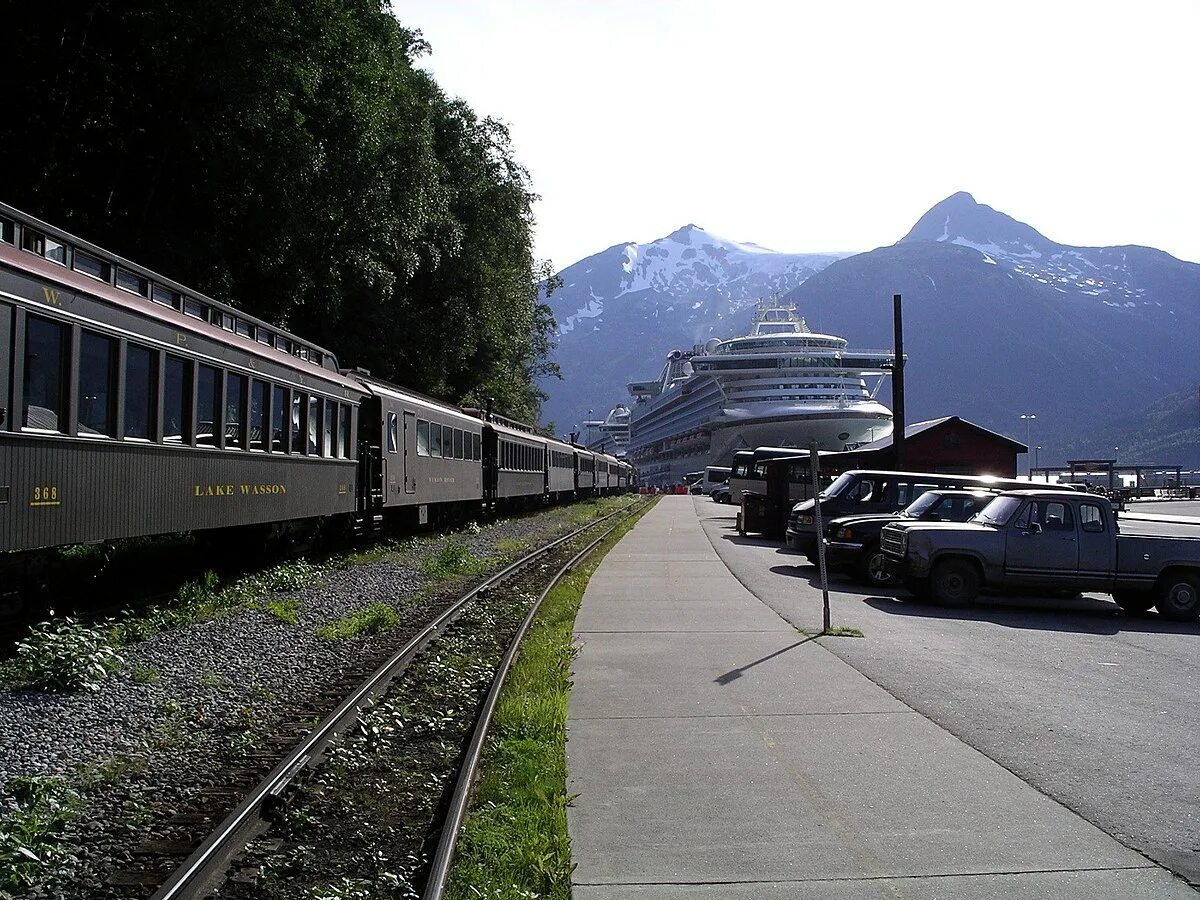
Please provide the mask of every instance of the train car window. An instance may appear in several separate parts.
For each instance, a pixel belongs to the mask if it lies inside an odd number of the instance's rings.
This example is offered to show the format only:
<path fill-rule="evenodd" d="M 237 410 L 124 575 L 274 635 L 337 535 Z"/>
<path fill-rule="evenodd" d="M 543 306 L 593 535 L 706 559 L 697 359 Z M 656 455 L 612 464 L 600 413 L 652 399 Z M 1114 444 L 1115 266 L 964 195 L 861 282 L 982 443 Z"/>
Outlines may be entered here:
<path fill-rule="evenodd" d="M 323 356 L 321 352 L 316 350 L 309 350 L 309 360 L 317 366 L 322 366 L 323 362 Z"/>
<path fill-rule="evenodd" d="M 476 461 L 481 461 L 481 435 L 478 433 L 473 433 L 472 438 L 473 459 Z"/>
<path fill-rule="evenodd" d="M 351 417 L 351 406 L 343 404 L 339 410 L 338 437 L 338 457 L 345 459 L 350 458 L 350 439 Z"/>
<path fill-rule="evenodd" d="M 274 333 L 260 327 L 256 331 L 256 340 L 260 343 L 269 346 L 274 346 L 275 337 Z"/>
<path fill-rule="evenodd" d="M 251 382 L 249 429 L 249 449 L 260 451 L 265 450 L 266 416 L 268 393 L 268 386 L 265 382 L 256 379 Z"/>
<path fill-rule="evenodd" d="M 334 457 L 334 435 L 338 404 L 330 400 L 324 400 L 324 424 L 322 438 L 322 456 L 329 457 Z"/>
<path fill-rule="evenodd" d="M 291 447 L 293 453 L 302 454 L 304 450 L 305 415 L 308 409 L 308 404 L 306 395 L 300 392 L 292 392 L 292 410 L 290 426 L 291 434 Z"/>
<path fill-rule="evenodd" d="M 24 402 L 22 423 L 24 427 L 54 431 L 64 431 L 62 420 L 66 409 L 66 385 L 67 339 L 65 326 L 33 316 L 28 316 L 26 322 L 26 338 L 24 372 Z"/>
<path fill-rule="evenodd" d="M 14 224 L 12 220 L 6 218 L 0 217 L 0 241 L 10 244 L 14 242 Z"/>
<path fill-rule="evenodd" d="M 185 315 L 199 319 L 204 319 L 204 306 L 198 301 L 189 297 L 184 297 L 182 305 L 182 310 Z"/>
<path fill-rule="evenodd" d="M 429 446 L 429 423 L 424 420 L 418 419 L 417 424 L 417 456 L 426 456 L 430 455 Z"/>
<path fill-rule="evenodd" d="M 213 324 L 218 324 L 222 329 L 230 332 L 234 332 L 234 317 L 230 314 L 219 312 L 213 309 L 212 316 L 212 320 Z"/>
<path fill-rule="evenodd" d="M 220 424 L 220 383 L 218 371 L 213 367 L 201 364 L 198 368 L 197 385 L 197 425 L 196 442 L 198 446 L 209 447 L 216 447 Z"/>
<path fill-rule="evenodd" d="M 143 296 L 148 296 L 149 292 L 149 283 L 147 279 L 137 274 L 119 267 L 118 266 L 116 276 L 116 286 L 124 290 Z"/>
<path fill-rule="evenodd" d="M 436 457 L 443 457 L 443 429 L 441 424 L 430 422 L 430 448 L 431 456 Z"/>
<path fill-rule="evenodd" d="M 174 308 L 178 308 L 180 296 L 177 292 L 168 289 L 158 285 L 154 285 L 151 292 L 151 299 L 155 302 L 168 307 Z"/>
<path fill-rule="evenodd" d="M 81 337 L 77 393 L 77 426 L 80 434 L 99 436 L 114 436 L 114 420 L 113 401 L 115 397 L 116 340 L 84 330 Z"/>
<path fill-rule="evenodd" d="M 396 413 L 392 412 L 387 412 L 387 448 L 390 453 L 398 453 L 398 417 Z M 418 421 L 418 429 L 425 423 Z M 418 452 L 421 453 L 420 440 L 418 443 Z"/>
<path fill-rule="evenodd" d="M 45 245 L 45 237 L 27 226 L 23 228 L 21 245 L 23 249 L 29 252 L 40 256 L 43 254 Z"/>
<path fill-rule="evenodd" d="M 250 323 L 242 319 L 239 318 L 235 320 L 235 329 L 236 333 L 242 336 L 251 337 L 251 328 Z"/>
<path fill-rule="evenodd" d="M 246 449 L 246 435 L 244 429 L 244 420 L 246 409 L 247 379 L 244 375 L 228 373 L 226 377 L 225 421 L 225 447 L 230 448 Z"/>
<path fill-rule="evenodd" d="M 318 455 L 318 435 L 320 419 L 319 399 L 314 396 L 310 396 L 308 406 L 308 434 L 307 453 L 310 455 Z"/>
<path fill-rule="evenodd" d="M 464 434 L 462 430 L 458 429 L 454 429 L 453 434 L 454 458 L 460 460 L 464 458 L 464 451 L 463 440 Z"/>
<path fill-rule="evenodd" d="M 109 264 L 92 255 L 76 249 L 73 254 L 72 267 L 76 271 L 105 282 L 109 281 L 111 268 Z"/>
<path fill-rule="evenodd" d="M 164 428 L 164 441 L 168 443 L 190 443 L 190 423 L 189 407 L 191 392 L 189 363 L 183 359 L 169 354 L 165 360 L 163 424 Z"/>
<path fill-rule="evenodd" d="M 44 244 L 44 257 L 49 260 L 64 266 L 66 265 L 66 248 L 63 244 L 46 237 Z"/>
<path fill-rule="evenodd" d="M 286 452 L 288 445 L 287 423 L 288 419 L 285 413 L 288 405 L 288 400 L 284 388 L 275 385 L 272 389 L 271 420 L 271 444 L 270 448 L 272 452 Z"/>
<path fill-rule="evenodd" d="M 155 355 L 153 350 L 129 343 L 126 352 L 124 395 L 124 437 L 145 440 L 152 439 L 154 432 L 157 393 Z"/>

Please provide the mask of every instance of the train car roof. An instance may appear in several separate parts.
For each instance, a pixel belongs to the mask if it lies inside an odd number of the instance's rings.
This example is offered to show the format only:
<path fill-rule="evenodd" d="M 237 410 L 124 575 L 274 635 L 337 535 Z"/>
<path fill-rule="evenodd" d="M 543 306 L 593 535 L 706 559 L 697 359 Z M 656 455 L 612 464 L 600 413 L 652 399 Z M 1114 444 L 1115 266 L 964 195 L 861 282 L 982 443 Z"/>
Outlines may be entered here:
<path fill-rule="evenodd" d="M 344 374 L 358 382 L 366 390 L 374 394 L 408 402 L 418 406 L 435 409 L 439 412 L 448 415 L 454 415 L 472 422 L 478 425 L 482 425 L 481 419 L 452 404 L 433 398 L 412 390 L 386 381 L 361 370 L 346 370 Z"/>
<path fill-rule="evenodd" d="M 537 433 L 529 431 L 524 428 L 513 427 L 503 422 L 492 421 L 487 423 L 496 431 L 510 437 L 522 439 L 536 444 L 543 445 L 548 444 L 551 439 Z"/>
<path fill-rule="evenodd" d="M 336 356 L 330 350 L 228 304 L 214 299 L 169 278 L 1 202 L 0 216 L 10 219 L 21 228 L 29 227 L 43 236 L 100 258 L 113 266 L 114 277 L 118 269 L 124 269 L 149 281 L 148 293 L 152 293 L 152 285 L 157 285 L 230 315 L 287 340 L 292 344 L 322 354 L 322 365 L 203 320 L 186 314 L 180 310 L 45 258 L 37 253 L 22 249 L 14 231 L 12 244 L 0 239 L 0 260 L 94 295 L 99 299 L 136 310 L 152 318 L 199 335 L 215 337 L 255 355 L 277 362 L 284 357 L 294 368 L 318 370 L 324 377 L 337 379 L 338 369 Z"/>

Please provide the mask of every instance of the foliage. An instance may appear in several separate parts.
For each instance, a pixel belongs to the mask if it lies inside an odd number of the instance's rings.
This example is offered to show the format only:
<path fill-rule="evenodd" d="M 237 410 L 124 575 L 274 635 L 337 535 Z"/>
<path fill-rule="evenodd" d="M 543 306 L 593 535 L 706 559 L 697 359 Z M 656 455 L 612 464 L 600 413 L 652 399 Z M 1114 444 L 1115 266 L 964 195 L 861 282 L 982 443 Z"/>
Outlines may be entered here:
<path fill-rule="evenodd" d="M 81 799 L 62 779 L 47 777 L 18 777 L 9 782 L 5 791 L 11 795 L 12 801 L 0 822 L 0 892 L 10 891 L 19 896 L 38 885 L 51 881 L 67 881 L 77 861 L 74 848 L 62 838 L 66 827 L 78 814 Z"/>
<path fill-rule="evenodd" d="M 555 288 L 550 266 L 532 259 L 532 194 L 527 171 L 514 160 L 507 127 L 446 96 L 416 61 L 430 49 L 418 32 L 399 23 L 382 0 L 276 0 L 174 4 L 145 0 L 97 0 L 76 16 L 46 16 L 33 6 L 13 8 L 0 41 L 9 74 L 0 110 L 13 132 L 37 138 L 0 143 L 0 196 L 24 209 L 334 350 L 344 362 L 449 400 L 479 403 L 493 395 L 498 409 L 522 418 L 535 415 L 540 397 L 532 379 L 557 370 L 547 359 L 555 323 L 539 292 Z"/>
<path fill-rule="evenodd" d="M 15 658 L 6 665 L 7 680 L 24 687 L 42 690 L 76 690 L 97 691 L 104 680 L 122 664 L 122 660 L 110 643 L 108 626 L 88 626 L 73 617 L 50 620 L 34 627 L 26 639 L 17 644 Z"/>
<path fill-rule="evenodd" d="M 372 634 L 394 629 L 399 623 L 398 615 L 394 609 L 382 603 L 373 603 L 349 613 L 316 631 L 318 637 L 329 640 L 347 639 L 366 634 Z"/>
<path fill-rule="evenodd" d="M 452 535 L 447 538 L 436 552 L 423 558 L 419 565 L 420 570 L 427 578 L 437 581 L 444 581 L 459 575 L 477 573 L 485 567 L 485 562 L 477 558 L 464 541 Z"/>
<path fill-rule="evenodd" d="M 488 739 L 472 809 L 462 833 L 446 896 L 456 900 L 480 897 L 543 897 L 570 900 L 573 865 L 565 812 L 571 799 L 566 790 L 566 724 L 571 665 L 576 653 L 572 628 L 588 581 L 603 556 L 641 517 L 637 514 L 616 528 L 587 559 L 549 592 L 521 646 L 520 655 L 506 679 Z"/>

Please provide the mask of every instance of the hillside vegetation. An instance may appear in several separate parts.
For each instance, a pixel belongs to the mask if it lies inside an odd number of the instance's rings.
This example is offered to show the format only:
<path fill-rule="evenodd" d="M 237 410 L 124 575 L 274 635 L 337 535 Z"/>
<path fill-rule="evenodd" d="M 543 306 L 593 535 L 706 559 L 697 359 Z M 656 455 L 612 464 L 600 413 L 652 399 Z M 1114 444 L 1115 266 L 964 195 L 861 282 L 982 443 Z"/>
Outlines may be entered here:
<path fill-rule="evenodd" d="M 415 62 L 429 49 L 418 32 L 400 23 L 379 0 L 214 0 L 202 4 L 148 0 L 97 0 L 63 16 L 33 4 L 11 8 L 0 40 L 7 71 L 0 104 L 7 139 L 0 142 L 0 199 L 334 350 L 341 361 L 452 401 L 478 402 L 491 395 L 509 415 L 534 418 L 541 399 L 533 379 L 555 368 L 546 361 L 554 322 L 537 289 L 550 270 L 531 256 L 531 189 L 527 172 L 513 157 L 506 127 L 447 96 Z"/>

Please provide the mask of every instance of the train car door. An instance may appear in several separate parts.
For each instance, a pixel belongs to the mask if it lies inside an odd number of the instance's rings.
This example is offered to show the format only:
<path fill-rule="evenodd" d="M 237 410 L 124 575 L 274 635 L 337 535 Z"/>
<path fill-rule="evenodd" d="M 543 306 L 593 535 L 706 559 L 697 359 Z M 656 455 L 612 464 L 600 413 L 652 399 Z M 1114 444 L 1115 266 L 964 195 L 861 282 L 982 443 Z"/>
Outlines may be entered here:
<path fill-rule="evenodd" d="M 416 490 L 416 473 L 412 469 L 413 460 L 410 454 L 410 445 L 415 441 L 416 429 L 416 413 L 405 410 L 403 417 L 403 448 L 404 490 L 406 494 L 413 494 Z"/>
<path fill-rule="evenodd" d="M 13 409 L 10 403 L 10 370 L 16 355 L 13 345 L 12 307 L 6 304 L 0 303 L 0 430 L 8 430 L 12 427 Z"/>

